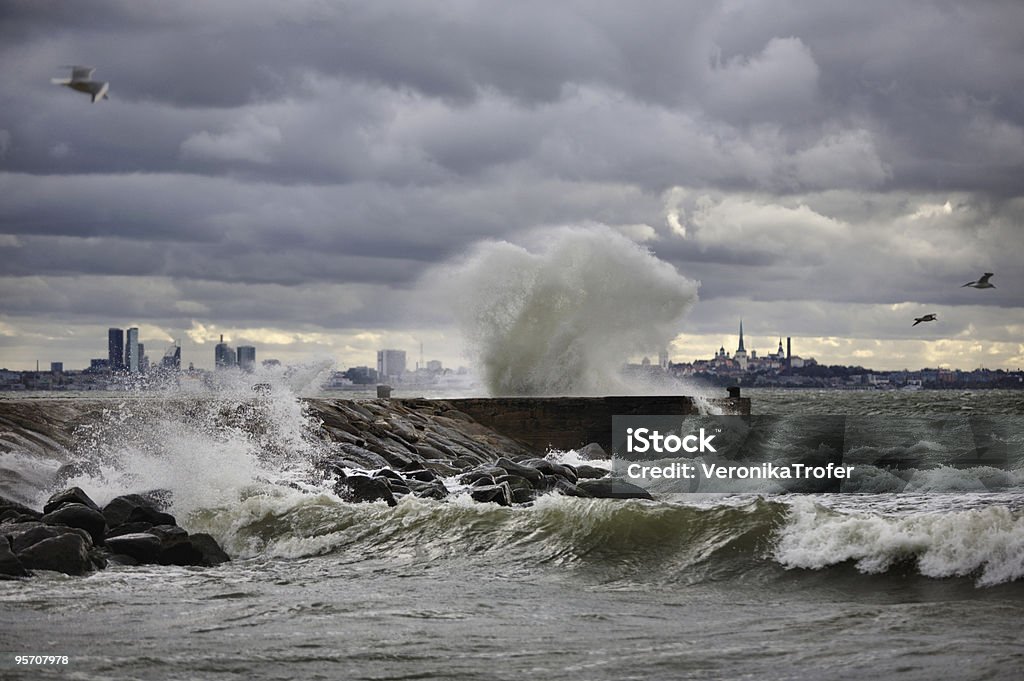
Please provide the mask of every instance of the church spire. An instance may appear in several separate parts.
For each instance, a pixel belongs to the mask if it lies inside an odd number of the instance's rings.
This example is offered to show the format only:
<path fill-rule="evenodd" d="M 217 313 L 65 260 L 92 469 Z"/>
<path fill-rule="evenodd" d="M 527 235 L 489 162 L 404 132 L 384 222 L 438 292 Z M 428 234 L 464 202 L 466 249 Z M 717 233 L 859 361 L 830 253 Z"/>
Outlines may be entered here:
<path fill-rule="evenodd" d="M 743 330 L 742 319 L 740 320 L 739 335 L 739 344 L 736 352 L 745 352 L 743 334 Z"/>

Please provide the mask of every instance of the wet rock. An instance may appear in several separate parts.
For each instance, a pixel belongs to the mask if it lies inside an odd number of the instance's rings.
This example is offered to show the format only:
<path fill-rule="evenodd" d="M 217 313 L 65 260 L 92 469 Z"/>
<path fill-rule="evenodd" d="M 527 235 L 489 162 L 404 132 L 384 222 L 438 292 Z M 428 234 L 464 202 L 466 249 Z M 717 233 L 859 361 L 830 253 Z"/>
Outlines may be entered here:
<path fill-rule="evenodd" d="M 47 514 L 59 509 L 64 505 L 73 503 L 83 505 L 95 511 L 100 512 L 99 506 L 79 487 L 73 487 L 51 496 L 43 508 L 43 513 Z"/>
<path fill-rule="evenodd" d="M 429 498 L 438 500 L 442 500 L 449 496 L 449 491 L 440 480 L 429 483 L 411 480 L 408 483 L 411 490 L 417 497 L 424 498 Z"/>
<path fill-rule="evenodd" d="M 470 492 L 470 496 L 476 501 L 483 503 L 495 503 L 501 506 L 511 506 L 513 502 L 513 495 L 507 483 L 492 485 L 474 488 Z"/>
<path fill-rule="evenodd" d="M 528 489 L 532 490 L 533 486 L 530 481 L 517 475 L 507 474 L 494 479 L 494 484 L 507 483 L 513 492 L 518 489 Z"/>
<path fill-rule="evenodd" d="M 518 504 L 523 504 L 531 502 L 536 499 L 537 494 L 535 490 L 531 488 L 530 489 L 521 488 L 512 490 L 513 503 Z"/>
<path fill-rule="evenodd" d="M 483 466 L 472 470 L 462 475 L 459 479 L 460 484 L 472 484 L 481 479 L 489 479 L 493 482 L 494 479 L 503 475 L 507 474 L 504 469 L 493 466 Z"/>
<path fill-rule="evenodd" d="M 160 538 L 147 532 L 127 534 L 109 538 L 106 543 L 107 549 L 113 554 L 122 554 L 130 557 L 140 564 L 154 564 L 158 562 L 163 546 Z"/>
<path fill-rule="evenodd" d="M 594 497 L 601 498 L 636 498 L 654 500 L 647 490 L 623 480 L 607 477 L 601 479 L 583 480 L 578 483 L 578 487 L 584 490 Z"/>
<path fill-rule="evenodd" d="M 8 536 L 12 550 L 16 553 L 20 552 L 45 539 L 53 538 L 63 533 L 57 529 L 41 523 L 31 523 L 32 527 Z"/>
<path fill-rule="evenodd" d="M 583 488 L 571 482 L 564 478 L 557 478 L 553 490 L 561 495 L 588 498 L 595 496 Z"/>
<path fill-rule="evenodd" d="M 421 464 L 424 468 L 436 473 L 441 476 L 450 477 L 459 473 L 462 469 L 441 461 L 425 461 Z"/>
<path fill-rule="evenodd" d="M 399 481 L 403 481 L 404 479 L 402 475 L 390 469 L 385 468 L 373 474 L 373 477 L 379 477 L 388 478 Z"/>
<path fill-rule="evenodd" d="M 151 528 L 145 532 L 160 538 L 161 548 L 157 560 L 161 565 L 177 565 L 182 566 L 202 564 L 203 556 L 192 544 L 188 532 L 179 526 L 165 525 L 159 525 Z"/>
<path fill-rule="evenodd" d="M 144 532 L 153 527 L 153 524 L 145 521 L 136 521 L 123 524 L 113 529 L 109 529 L 106 535 L 106 539 L 127 534 Z"/>
<path fill-rule="evenodd" d="M 432 482 L 437 479 L 437 475 L 432 471 L 425 469 L 417 469 L 405 473 L 406 479 L 411 479 L 423 482 Z"/>
<path fill-rule="evenodd" d="M 533 484 L 538 484 L 542 482 L 544 474 L 537 468 L 517 463 L 506 457 L 501 457 L 495 462 L 495 466 L 503 469 L 509 473 L 526 479 Z"/>
<path fill-rule="evenodd" d="M 102 512 L 110 528 L 115 528 L 126 523 L 142 521 L 155 525 L 176 525 L 176 519 L 171 515 L 163 512 L 159 501 L 147 495 L 137 494 L 130 494 L 117 497 L 104 507 Z"/>
<path fill-rule="evenodd" d="M 22 565 L 29 570 L 50 570 L 72 575 L 82 575 L 92 573 L 95 569 L 89 553 L 90 546 L 87 540 L 77 533 L 71 532 L 35 543 L 17 555 Z"/>
<path fill-rule="evenodd" d="M 573 483 L 577 482 L 577 478 L 576 474 L 571 467 L 561 464 L 555 463 L 546 459 L 534 458 L 520 462 L 524 465 L 531 466 L 546 475 L 551 475 L 561 477 L 567 479 Z"/>
<path fill-rule="evenodd" d="M 344 500 L 353 503 L 363 503 L 383 500 L 390 506 L 396 506 L 397 502 L 389 486 L 384 480 L 364 475 L 350 475 L 346 479 L 338 481 L 334 487 L 334 492 Z"/>
<path fill-rule="evenodd" d="M 214 566 L 230 561 L 230 557 L 221 547 L 211 535 L 204 533 L 196 533 L 189 536 L 193 547 L 199 552 L 202 561 L 200 564 L 206 566 Z"/>
<path fill-rule="evenodd" d="M 30 575 L 22 564 L 5 537 L 0 537 L 0 579 L 7 578 L 26 577 Z"/>
<path fill-rule="evenodd" d="M 0 496 L 0 512 L 12 511 L 16 514 L 8 517 L 15 518 L 19 516 L 28 516 L 34 519 L 38 519 L 42 514 L 39 512 L 13 500 Z"/>
<path fill-rule="evenodd" d="M 592 442 L 576 450 L 578 457 L 583 460 L 607 460 L 609 457 L 601 445 L 595 442 Z"/>
<path fill-rule="evenodd" d="M 101 472 L 100 466 L 96 463 L 88 461 L 78 461 L 74 462 L 70 462 L 59 467 L 55 475 L 55 485 L 64 485 L 68 480 L 86 475 L 91 476 L 98 476 Z"/>
<path fill-rule="evenodd" d="M 595 479 L 602 478 L 610 474 L 609 470 L 585 464 L 575 466 L 577 475 L 579 480 L 586 479 Z"/>
<path fill-rule="evenodd" d="M 81 503 L 66 503 L 55 510 L 42 516 L 41 521 L 49 525 L 60 525 L 82 529 L 88 532 L 94 544 L 102 544 L 107 530 L 106 518 L 102 513 Z"/>

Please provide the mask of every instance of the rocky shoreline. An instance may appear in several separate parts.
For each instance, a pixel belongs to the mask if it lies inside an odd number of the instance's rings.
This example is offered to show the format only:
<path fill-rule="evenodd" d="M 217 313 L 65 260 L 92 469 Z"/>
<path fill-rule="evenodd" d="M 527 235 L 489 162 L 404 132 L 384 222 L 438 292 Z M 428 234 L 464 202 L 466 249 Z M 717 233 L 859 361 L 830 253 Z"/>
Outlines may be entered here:
<path fill-rule="evenodd" d="M 607 469 L 586 464 L 570 465 L 543 458 L 546 452 L 483 425 L 443 400 L 315 400 L 302 403 L 310 438 L 318 453 L 313 464 L 315 489 L 331 488 L 346 503 L 381 502 L 394 506 L 407 496 L 443 501 L 454 495 L 467 495 L 478 502 L 507 506 L 530 505 L 538 496 L 549 493 L 588 498 L 652 498 L 644 489 L 611 477 Z M 101 509 L 81 488 L 71 487 L 53 495 L 40 511 L 0 496 L 0 577 L 26 577 L 36 570 L 52 570 L 72 575 L 86 575 L 111 564 L 128 565 L 145 564 L 213 566 L 230 559 L 211 536 L 203 533 L 190 534 L 167 512 L 170 493 L 156 491 L 118 496 Z M 57 472 L 52 488 L 60 489 L 94 466 L 87 451 L 75 452 L 76 429 L 110 413 L 110 403 L 35 400 L 0 402 L 0 451 L 25 451 L 26 443 L 49 456 L 58 456 L 67 462 Z M 267 403 L 257 399 L 236 402 L 169 400 L 132 403 L 132 418 L 139 422 L 135 432 L 143 432 L 148 418 L 205 419 L 218 428 L 232 428 L 249 434 L 268 451 L 276 446 L 272 437 L 261 440 L 268 427 Z M 607 459 L 607 455 L 598 443 L 577 448 L 582 459 Z"/>
<path fill-rule="evenodd" d="M 125 495 L 117 497 L 101 509 L 81 488 L 74 487 L 51 496 L 41 512 L 0 497 L 0 578 L 27 577 L 35 570 L 49 570 L 71 575 L 86 575 L 112 564 L 125 565 L 153 564 L 209 567 L 231 560 L 212 536 L 202 533 L 190 534 L 178 525 L 174 517 L 164 511 L 165 505 L 158 493 Z"/>

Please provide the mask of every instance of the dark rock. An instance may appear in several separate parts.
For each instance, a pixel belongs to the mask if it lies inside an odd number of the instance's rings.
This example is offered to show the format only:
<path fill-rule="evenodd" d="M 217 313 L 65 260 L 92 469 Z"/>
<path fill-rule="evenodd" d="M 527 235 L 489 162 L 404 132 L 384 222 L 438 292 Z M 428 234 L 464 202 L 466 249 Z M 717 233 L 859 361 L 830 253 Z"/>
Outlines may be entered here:
<path fill-rule="evenodd" d="M 161 548 L 157 561 L 163 565 L 203 565 L 203 555 L 191 542 L 188 532 L 181 527 L 166 525 L 158 525 L 146 531 L 161 539 Z"/>
<path fill-rule="evenodd" d="M 73 503 L 82 504 L 95 511 L 100 512 L 99 506 L 79 487 L 73 487 L 51 496 L 43 508 L 44 515 L 50 513 L 67 504 Z"/>
<path fill-rule="evenodd" d="M 142 521 L 155 525 L 177 525 L 176 520 L 169 514 L 162 512 L 162 502 L 148 495 L 136 494 L 130 494 L 117 497 L 104 507 L 102 512 L 110 528 L 114 528 L 126 523 Z"/>
<path fill-rule="evenodd" d="M 402 475 L 388 468 L 383 468 L 385 469 L 380 470 L 373 474 L 373 477 L 379 477 L 388 478 L 402 482 L 404 479 Z"/>
<path fill-rule="evenodd" d="M 588 498 L 595 496 L 577 485 L 563 478 L 556 478 L 557 481 L 552 491 L 568 496 Z"/>
<path fill-rule="evenodd" d="M 41 523 L 32 523 L 33 527 L 15 534 L 9 535 L 10 544 L 13 551 L 17 553 L 26 549 L 42 540 L 53 538 L 63 533 L 57 529 Z"/>
<path fill-rule="evenodd" d="M 601 445 L 595 442 L 592 442 L 576 450 L 578 457 L 583 460 L 605 460 L 610 459 Z"/>
<path fill-rule="evenodd" d="M 42 516 L 41 521 L 49 525 L 63 525 L 69 527 L 80 528 L 88 532 L 92 539 L 92 544 L 102 544 L 107 529 L 105 516 L 97 510 L 80 503 L 66 503 L 55 510 Z"/>
<path fill-rule="evenodd" d="M 5 537 L 0 537 L 0 578 L 24 577 L 29 576 L 29 574 L 13 550 Z"/>
<path fill-rule="evenodd" d="M 136 521 L 123 524 L 115 528 L 108 530 L 106 537 L 108 539 L 112 537 L 121 536 L 127 534 L 145 532 L 152 528 L 154 524 L 144 521 Z"/>
<path fill-rule="evenodd" d="M 483 503 L 495 503 L 501 506 L 511 506 L 513 502 L 513 495 L 507 483 L 474 488 L 470 492 L 470 496 L 476 501 Z"/>
<path fill-rule="evenodd" d="M 147 532 L 122 535 L 107 539 L 106 545 L 111 554 L 121 554 L 129 556 L 141 564 L 151 564 L 158 563 L 163 546 L 161 538 Z"/>
<path fill-rule="evenodd" d="M 214 566 L 225 562 L 229 562 L 230 558 L 211 535 L 204 533 L 195 533 L 190 536 L 191 543 L 201 556 L 202 560 L 201 564 L 205 566 Z"/>
<path fill-rule="evenodd" d="M 409 481 L 410 487 L 415 495 L 422 498 L 431 498 L 437 500 L 442 500 L 449 496 L 449 491 L 441 481 L 435 481 L 430 483 L 426 483 L 417 481 Z"/>
<path fill-rule="evenodd" d="M 493 479 L 506 474 L 504 469 L 493 466 L 483 466 L 472 470 L 460 476 L 459 481 L 462 484 L 472 484 L 476 481 L 482 479 L 490 479 L 493 483 Z"/>
<path fill-rule="evenodd" d="M 525 465 L 517 463 L 506 457 L 500 457 L 494 465 L 499 467 L 510 473 L 526 479 L 533 484 L 538 484 L 542 482 L 543 477 L 543 473 L 535 467 Z"/>
<path fill-rule="evenodd" d="M 583 480 L 578 483 L 579 488 L 598 498 L 636 498 L 654 500 L 647 490 L 617 478 L 606 477 L 601 479 Z"/>
<path fill-rule="evenodd" d="M 536 497 L 536 492 L 531 488 L 512 489 L 513 502 L 517 504 L 522 504 L 532 502 Z"/>
<path fill-rule="evenodd" d="M 363 475 L 350 475 L 344 480 L 339 480 L 334 487 L 334 492 L 344 500 L 353 503 L 362 503 L 383 500 L 390 506 L 396 506 L 397 502 L 390 488 L 385 480 Z"/>
<path fill-rule="evenodd" d="M 496 479 L 488 475 L 487 476 L 479 477 L 473 480 L 469 485 L 472 487 L 482 487 L 491 486 L 496 484 L 495 480 Z"/>
<path fill-rule="evenodd" d="M 546 475 L 552 475 L 564 478 L 574 483 L 578 480 L 574 471 L 568 466 L 552 462 L 546 459 L 535 458 L 523 461 L 522 464 L 531 466 Z"/>
<path fill-rule="evenodd" d="M 55 474 L 55 485 L 64 485 L 68 480 L 85 475 L 94 476 L 98 476 L 101 472 L 100 466 L 97 463 L 89 461 L 78 461 L 74 462 L 70 462 L 59 467 Z"/>
<path fill-rule="evenodd" d="M 107 554 L 105 550 L 98 548 L 89 549 L 89 556 L 93 565 L 96 570 L 102 570 L 106 568 L 108 564 Z"/>
<path fill-rule="evenodd" d="M 533 486 L 530 481 L 517 475 L 504 475 L 494 479 L 495 484 L 507 483 L 513 492 L 518 489 L 533 489 Z"/>
<path fill-rule="evenodd" d="M 42 514 L 39 512 L 13 500 L 0 496 L 0 512 L 11 511 L 24 516 L 29 516 L 37 520 Z"/>
<path fill-rule="evenodd" d="M 457 468 L 443 461 L 425 461 L 421 463 L 423 468 L 430 470 L 441 476 L 449 477 L 459 473 L 462 468 Z"/>
<path fill-rule="evenodd" d="M 132 557 L 125 554 L 111 554 L 106 557 L 108 565 L 125 566 L 135 566 L 139 565 L 139 561 Z"/>
<path fill-rule="evenodd" d="M 91 559 L 87 540 L 77 533 L 71 532 L 37 542 L 17 555 L 23 566 L 30 570 L 50 570 L 72 575 L 83 575 L 93 572 L 95 568 Z"/>
<path fill-rule="evenodd" d="M 576 469 L 578 479 L 595 479 L 602 478 L 610 474 L 609 470 L 585 464 L 576 466 Z"/>
<path fill-rule="evenodd" d="M 416 469 L 406 473 L 406 478 L 416 480 L 423 482 L 432 482 L 437 479 L 437 475 L 432 471 L 424 469 Z"/>

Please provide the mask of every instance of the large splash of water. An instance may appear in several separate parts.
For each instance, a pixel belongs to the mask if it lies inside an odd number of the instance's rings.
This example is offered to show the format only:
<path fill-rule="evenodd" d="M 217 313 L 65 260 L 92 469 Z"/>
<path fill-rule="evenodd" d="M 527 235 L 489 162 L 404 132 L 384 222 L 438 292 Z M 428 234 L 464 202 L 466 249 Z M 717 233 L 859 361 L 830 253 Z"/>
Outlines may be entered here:
<path fill-rule="evenodd" d="M 666 347 L 678 330 L 677 324 L 697 299 L 697 284 L 679 274 L 673 266 L 655 257 L 650 251 L 611 229 L 565 227 L 538 233 L 529 248 L 505 242 L 487 242 L 476 246 L 454 272 L 451 295 L 462 331 L 493 395 L 592 395 L 634 392 L 619 373 L 626 357 L 657 352 Z"/>

